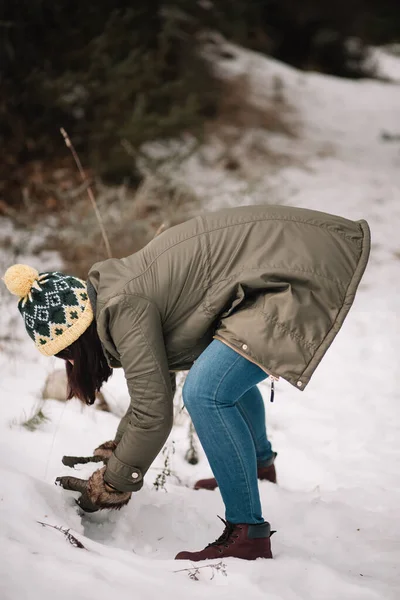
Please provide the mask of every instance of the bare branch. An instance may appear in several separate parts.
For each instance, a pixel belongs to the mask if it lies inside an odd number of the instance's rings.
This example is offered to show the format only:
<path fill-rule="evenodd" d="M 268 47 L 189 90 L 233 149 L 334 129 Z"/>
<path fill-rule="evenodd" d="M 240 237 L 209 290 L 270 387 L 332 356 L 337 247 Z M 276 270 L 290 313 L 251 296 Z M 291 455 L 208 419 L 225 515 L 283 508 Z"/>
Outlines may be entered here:
<path fill-rule="evenodd" d="M 64 534 L 68 542 L 75 547 L 82 549 L 86 549 L 84 545 L 73 535 L 70 533 L 70 529 L 67 529 L 60 526 L 56 526 L 46 523 L 38 521 L 36 522 L 40 524 L 44 527 L 49 527 L 57 530 Z"/>
<path fill-rule="evenodd" d="M 197 581 L 199 580 L 198 577 L 200 569 L 209 568 L 212 570 L 212 574 L 210 580 L 214 579 L 216 571 L 221 572 L 222 576 L 227 576 L 226 564 L 221 561 L 219 563 L 213 564 L 209 564 L 201 566 L 194 566 L 190 568 L 175 570 L 174 573 L 183 572 L 187 572 L 190 579 Z"/>
<path fill-rule="evenodd" d="M 106 232 L 104 226 L 101 215 L 96 202 L 90 183 L 86 190 L 97 218 L 100 228 L 105 245 L 108 257 L 112 258 L 111 246 Z M 87 180 L 87 178 L 78 155 L 67 133 L 64 128 L 61 128 L 60 131 L 64 139 L 66 145 L 70 150 L 77 166 L 82 179 L 85 183 Z"/>

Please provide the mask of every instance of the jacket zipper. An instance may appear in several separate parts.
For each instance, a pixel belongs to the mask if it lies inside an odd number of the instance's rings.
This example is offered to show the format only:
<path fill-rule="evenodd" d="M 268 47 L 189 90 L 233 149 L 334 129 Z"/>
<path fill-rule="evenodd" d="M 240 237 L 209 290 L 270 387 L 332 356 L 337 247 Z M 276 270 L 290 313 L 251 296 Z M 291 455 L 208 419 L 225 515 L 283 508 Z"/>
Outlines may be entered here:
<path fill-rule="evenodd" d="M 270 402 L 274 402 L 275 390 L 275 381 L 279 381 L 279 376 L 274 375 L 258 363 L 232 344 L 229 343 L 218 335 L 213 336 L 213 338 L 218 340 L 226 345 L 236 352 L 240 354 L 240 355 L 259 367 L 269 376 L 271 384 Z"/>

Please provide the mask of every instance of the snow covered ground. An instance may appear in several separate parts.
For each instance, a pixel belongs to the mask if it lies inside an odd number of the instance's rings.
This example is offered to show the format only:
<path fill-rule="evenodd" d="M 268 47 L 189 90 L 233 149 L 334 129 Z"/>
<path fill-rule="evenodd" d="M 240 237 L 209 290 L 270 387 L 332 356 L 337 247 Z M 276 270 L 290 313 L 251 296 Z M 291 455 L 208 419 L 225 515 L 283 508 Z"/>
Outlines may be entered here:
<path fill-rule="evenodd" d="M 118 421 L 117 417 L 69 402 L 46 401 L 43 411 L 49 419 L 32 432 L 19 425 L 35 411 L 46 376 L 60 361 L 42 358 L 25 335 L 15 304 L 1 288 L 0 335 L 0 596 L 2 600 L 42 599 L 57 596 L 57 600 L 185 598 L 242 598 L 270 600 L 397 600 L 400 596 L 400 367 L 400 142 L 385 140 L 383 134 L 400 135 L 400 85 L 370 81 L 353 82 L 314 74 L 306 74 L 239 48 L 229 47 L 235 58 L 217 60 L 218 69 L 228 78 L 247 73 L 256 103 L 267 106 L 278 77 L 287 103 L 297 106 L 294 116 L 299 126 L 299 136 L 291 138 L 253 130 L 235 149 L 243 164 L 242 174 L 233 174 L 215 166 L 209 157 L 215 149 L 189 158 L 181 174 L 204 198 L 209 208 L 254 202 L 275 202 L 327 211 L 355 219 L 366 218 L 371 226 L 373 247 L 370 261 L 353 308 L 343 328 L 304 394 L 280 381 L 274 404 L 266 403 L 269 435 L 277 452 L 278 487 L 263 481 L 260 485 L 265 517 L 277 531 L 272 540 L 275 560 L 249 562 L 232 559 L 224 560 L 226 575 L 209 567 L 199 570 L 198 582 L 190 578 L 192 564 L 172 559 L 182 549 L 199 549 L 220 535 L 223 506 L 219 493 L 190 490 L 196 479 L 211 473 L 204 455 L 195 467 L 183 460 L 187 445 L 187 420 L 180 414 L 168 444 L 176 449 L 171 459 L 174 475 L 168 478 L 167 493 L 152 486 L 165 460 L 162 454 L 149 472 L 144 488 L 122 512 L 81 516 L 73 501 L 74 494 L 53 486 L 54 478 L 70 471 L 60 463 L 63 454 L 88 455 L 100 443 L 113 437 Z M 18 245 L 17 255 L 2 250 L 1 267 L 25 261 L 41 269 L 60 267 L 55 256 L 30 257 L 34 240 L 26 240 L 5 221 L 0 224 L 1 236 L 11 236 Z M 128 401 L 121 372 L 115 374 L 105 391 L 121 412 Z M 254 142 L 286 157 L 279 166 L 268 163 L 268 157 L 246 161 L 247 145 Z M 37 522 L 69 528 L 86 549 L 69 544 L 62 533 Z M 76 476 L 86 477 L 94 467 L 80 467 Z M 261 385 L 267 401 L 269 384 Z"/>

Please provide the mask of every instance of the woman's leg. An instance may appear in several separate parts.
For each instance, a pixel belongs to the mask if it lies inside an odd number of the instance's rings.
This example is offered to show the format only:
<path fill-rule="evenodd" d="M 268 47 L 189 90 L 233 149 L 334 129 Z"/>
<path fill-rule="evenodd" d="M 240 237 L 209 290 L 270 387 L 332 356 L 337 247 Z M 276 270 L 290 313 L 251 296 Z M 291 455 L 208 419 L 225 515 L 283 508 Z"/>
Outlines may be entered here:
<path fill-rule="evenodd" d="M 251 432 L 255 447 L 258 467 L 262 467 L 269 464 L 276 454 L 272 451 L 271 444 L 267 437 L 264 401 L 258 387 L 254 386 L 246 392 L 239 400 L 237 404 L 238 408 L 246 422 Z"/>
<path fill-rule="evenodd" d="M 240 398 L 267 376 L 263 370 L 218 340 L 214 340 L 195 362 L 187 377 L 183 390 L 184 403 L 191 417 L 200 440 L 219 485 L 226 509 L 226 520 L 232 523 L 245 523 L 254 524 L 263 522 L 257 479 L 257 464 L 256 449 L 250 428 L 237 405 Z"/>

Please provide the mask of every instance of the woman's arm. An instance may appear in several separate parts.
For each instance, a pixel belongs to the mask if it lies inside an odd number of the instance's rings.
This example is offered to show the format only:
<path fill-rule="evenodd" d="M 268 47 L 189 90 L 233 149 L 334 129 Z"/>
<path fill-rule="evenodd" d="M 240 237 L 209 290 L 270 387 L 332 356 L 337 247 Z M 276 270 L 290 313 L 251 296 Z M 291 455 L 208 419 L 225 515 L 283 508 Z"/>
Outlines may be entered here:
<path fill-rule="evenodd" d="M 129 421 L 131 410 L 131 405 L 129 405 L 125 415 L 122 417 L 118 426 L 114 441 L 117 445 L 119 443 L 126 429 L 127 425 Z"/>
<path fill-rule="evenodd" d="M 110 335 L 119 354 L 121 364 L 124 370 L 131 399 L 130 409 L 121 438 L 115 451 L 108 462 L 104 480 L 120 491 L 136 491 L 143 486 L 143 477 L 166 441 L 172 427 L 173 417 L 173 389 L 167 361 L 160 315 L 156 306 L 145 298 L 127 295 L 115 298 L 102 310 L 107 310 Z"/>
<path fill-rule="evenodd" d="M 119 424 L 117 430 L 114 440 L 115 444 L 119 443 L 125 431 L 129 421 L 131 412 L 131 405 L 129 405 L 125 415 L 121 419 Z M 169 374 L 170 378 L 173 395 L 174 396 L 176 389 L 176 377 L 175 373 L 171 372 Z"/>

